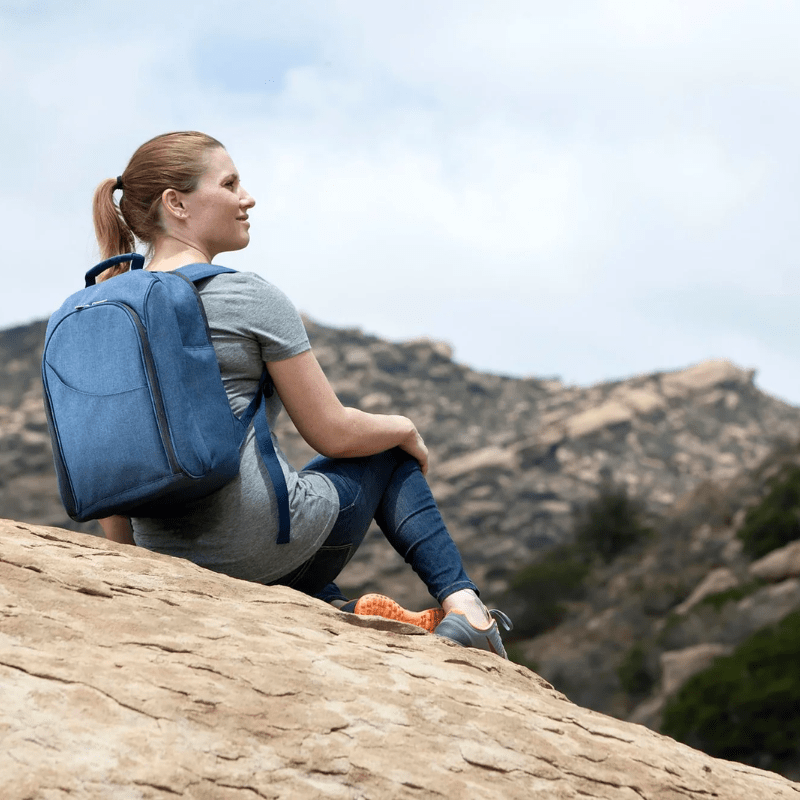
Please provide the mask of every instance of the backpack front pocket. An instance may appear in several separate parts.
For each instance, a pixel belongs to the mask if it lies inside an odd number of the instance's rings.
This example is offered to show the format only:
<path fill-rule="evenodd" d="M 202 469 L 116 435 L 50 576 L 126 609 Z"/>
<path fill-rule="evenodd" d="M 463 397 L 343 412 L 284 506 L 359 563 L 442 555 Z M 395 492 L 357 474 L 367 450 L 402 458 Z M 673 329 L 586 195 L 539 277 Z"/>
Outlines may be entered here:
<path fill-rule="evenodd" d="M 73 507 L 64 499 L 71 517 L 79 516 L 105 499 L 127 494 L 178 472 L 167 425 L 157 378 L 143 327 L 135 312 L 123 303 L 106 303 L 85 307 L 66 317 L 52 333 L 45 350 L 43 376 L 54 438 L 56 463 L 61 483 L 67 482 Z"/>

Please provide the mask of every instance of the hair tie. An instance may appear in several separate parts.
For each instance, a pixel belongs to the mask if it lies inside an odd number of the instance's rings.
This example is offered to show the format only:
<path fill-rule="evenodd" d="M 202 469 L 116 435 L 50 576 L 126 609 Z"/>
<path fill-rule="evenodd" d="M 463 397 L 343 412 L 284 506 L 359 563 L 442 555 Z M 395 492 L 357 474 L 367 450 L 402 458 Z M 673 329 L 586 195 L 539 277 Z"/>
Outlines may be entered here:
<path fill-rule="evenodd" d="M 122 176 L 118 176 L 116 180 L 116 183 L 114 187 L 114 191 L 119 190 L 123 190 L 123 183 Z"/>

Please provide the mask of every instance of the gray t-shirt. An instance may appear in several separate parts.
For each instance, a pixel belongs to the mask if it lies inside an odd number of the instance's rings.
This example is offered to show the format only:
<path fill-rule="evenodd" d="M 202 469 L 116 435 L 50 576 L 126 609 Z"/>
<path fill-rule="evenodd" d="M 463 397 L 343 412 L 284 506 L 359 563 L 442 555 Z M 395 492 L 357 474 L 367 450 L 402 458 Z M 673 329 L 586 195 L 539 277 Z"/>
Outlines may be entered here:
<path fill-rule="evenodd" d="M 242 579 L 267 583 L 281 577 L 308 559 L 321 545 L 335 522 L 339 508 L 338 494 L 329 479 L 322 474 L 295 470 L 286 459 L 273 432 L 272 439 L 287 482 L 291 519 L 291 542 L 277 545 L 278 516 L 272 483 L 261 459 L 252 424 L 242 448 L 240 473 L 237 478 L 213 494 L 187 505 L 181 517 L 165 519 L 134 518 L 132 522 L 136 544 L 151 550 L 191 560 L 198 565 Z M 300 315 L 284 293 L 255 273 L 225 273 L 203 281 L 199 285 L 225 387 L 233 412 L 241 415 L 256 392 L 265 362 L 281 361 L 311 349 Z M 283 406 L 276 392 L 266 402 L 271 430 Z"/>

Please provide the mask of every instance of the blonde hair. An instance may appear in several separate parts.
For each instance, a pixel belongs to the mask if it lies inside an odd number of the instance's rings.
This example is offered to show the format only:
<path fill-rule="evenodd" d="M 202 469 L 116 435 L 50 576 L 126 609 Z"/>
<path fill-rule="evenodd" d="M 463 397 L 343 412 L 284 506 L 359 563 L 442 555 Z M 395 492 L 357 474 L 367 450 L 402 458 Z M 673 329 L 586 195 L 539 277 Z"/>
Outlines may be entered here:
<path fill-rule="evenodd" d="M 135 251 L 137 239 L 146 245 L 150 254 L 156 236 L 163 232 L 160 217 L 160 203 L 163 192 L 169 188 L 185 193 L 193 192 L 206 169 L 208 151 L 224 146 L 211 136 L 195 131 L 165 133 L 148 141 L 137 149 L 119 179 L 110 178 L 101 182 L 95 191 L 93 201 L 93 222 L 102 260 Z M 131 263 L 125 262 L 104 272 L 97 280 L 104 280 L 129 269 Z M 119 188 L 123 191 L 118 206 L 114 200 L 114 191 Z"/>

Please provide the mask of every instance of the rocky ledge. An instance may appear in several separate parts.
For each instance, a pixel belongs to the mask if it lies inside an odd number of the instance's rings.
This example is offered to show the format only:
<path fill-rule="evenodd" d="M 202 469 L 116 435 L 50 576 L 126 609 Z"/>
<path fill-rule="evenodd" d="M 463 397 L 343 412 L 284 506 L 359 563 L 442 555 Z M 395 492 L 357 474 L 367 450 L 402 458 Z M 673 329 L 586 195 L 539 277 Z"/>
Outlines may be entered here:
<path fill-rule="evenodd" d="M 189 563 L 62 529 L 0 521 L 0 766 L 4 800 L 120 798 L 413 798 L 428 797 L 579 798 L 793 798 L 800 800 L 800 785 L 768 772 L 711 758 L 647 729 L 578 707 L 530 670 L 483 652 L 467 651 L 407 625 L 343 614 L 289 589 L 249 584 L 202 570 Z"/>

